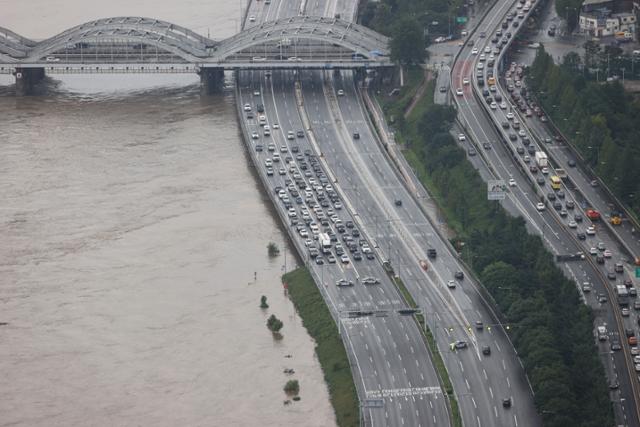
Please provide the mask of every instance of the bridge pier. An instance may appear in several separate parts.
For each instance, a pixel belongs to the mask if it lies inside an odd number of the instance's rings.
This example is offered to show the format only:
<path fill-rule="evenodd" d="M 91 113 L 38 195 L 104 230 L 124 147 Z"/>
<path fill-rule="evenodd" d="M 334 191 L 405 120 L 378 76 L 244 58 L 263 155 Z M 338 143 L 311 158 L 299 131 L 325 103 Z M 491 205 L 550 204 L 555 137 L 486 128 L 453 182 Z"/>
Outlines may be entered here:
<path fill-rule="evenodd" d="M 223 91 L 224 85 L 224 68 L 202 68 L 197 72 L 200 76 L 201 82 L 201 90 L 204 94 L 209 95 L 215 93 L 219 93 Z"/>
<path fill-rule="evenodd" d="M 35 85 L 44 79 L 45 75 L 45 70 L 42 66 L 38 68 L 16 68 L 13 74 L 15 76 L 16 88 L 16 96 L 25 96 L 32 95 Z"/>

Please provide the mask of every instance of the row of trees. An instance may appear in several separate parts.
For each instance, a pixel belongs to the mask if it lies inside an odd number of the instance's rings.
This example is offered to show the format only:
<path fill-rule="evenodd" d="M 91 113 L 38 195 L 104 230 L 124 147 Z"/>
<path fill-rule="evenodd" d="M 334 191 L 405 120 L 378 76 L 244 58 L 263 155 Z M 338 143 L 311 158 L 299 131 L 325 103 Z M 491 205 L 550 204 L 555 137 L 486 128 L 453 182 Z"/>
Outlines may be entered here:
<path fill-rule="evenodd" d="M 590 165 L 614 193 L 621 200 L 634 211 L 636 215 L 640 215 L 640 145 L 637 138 L 640 133 L 640 103 L 625 92 L 619 81 L 600 83 L 588 80 L 584 75 L 576 71 L 580 64 L 580 58 L 574 53 L 565 56 L 562 65 L 556 65 L 542 46 L 527 74 L 527 81 L 530 88 L 536 93 L 536 97 L 556 124 L 578 149 Z"/>
<path fill-rule="evenodd" d="M 527 234 L 524 219 L 509 217 L 496 201 L 487 201 L 485 191 L 477 190 L 487 187 L 449 133 L 456 113 L 452 107 L 431 105 L 418 123 L 419 137 L 409 142 L 410 148 L 418 156 L 436 189 L 436 196 L 452 224 L 458 224 L 458 239 L 465 241 L 463 254 L 494 298 L 510 327 L 509 333 L 520 356 L 535 393 L 535 403 L 545 425 L 562 427 L 572 425 L 599 427 L 613 425 L 613 419 L 604 372 L 592 334 L 593 322 L 591 310 L 581 302 L 574 283 L 570 282 L 556 265 L 539 237 Z"/>

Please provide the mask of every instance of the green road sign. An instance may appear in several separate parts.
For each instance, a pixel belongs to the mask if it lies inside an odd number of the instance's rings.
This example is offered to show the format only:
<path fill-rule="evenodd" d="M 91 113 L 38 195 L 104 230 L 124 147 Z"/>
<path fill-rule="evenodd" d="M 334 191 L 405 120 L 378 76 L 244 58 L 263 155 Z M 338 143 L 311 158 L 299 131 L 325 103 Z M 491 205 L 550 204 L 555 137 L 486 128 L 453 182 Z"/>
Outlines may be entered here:
<path fill-rule="evenodd" d="M 467 17 L 463 16 L 459 17 L 456 17 L 456 23 L 461 24 L 463 24 L 467 22 Z"/>
<path fill-rule="evenodd" d="M 640 267 L 636 267 L 635 272 L 635 274 L 636 278 L 640 278 Z"/>

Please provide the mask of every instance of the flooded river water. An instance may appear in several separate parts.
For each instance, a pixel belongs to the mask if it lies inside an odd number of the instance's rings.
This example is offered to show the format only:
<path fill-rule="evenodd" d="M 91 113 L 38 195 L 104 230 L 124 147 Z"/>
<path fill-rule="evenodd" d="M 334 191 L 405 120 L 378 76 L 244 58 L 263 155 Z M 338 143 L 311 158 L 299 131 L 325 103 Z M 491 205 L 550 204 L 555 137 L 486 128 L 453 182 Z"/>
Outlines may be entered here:
<path fill-rule="evenodd" d="M 0 426 L 39 426 L 136 425 L 177 426 L 336 425 L 312 342 L 278 283 L 285 257 L 269 260 L 265 246 L 271 240 L 283 247 L 283 234 L 269 211 L 269 202 L 253 174 L 237 129 L 233 93 L 201 98 L 196 75 L 87 75 L 55 77 L 45 97 L 13 98 L 10 77 L 0 76 L 0 323 Z M 221 1 L 41 1 L 17 2 L 0 0 L 0 25 L 28 37 L 42 39 L 77 24 L 100 17 L 129 15 L 149 16 L 173 22 L 218 38 L 230 36 L 237 27 L 240 4 Z M 283 407 L 284 368 L 294 368 L 301 385 L 301 402 Z M 274 341 L 264 324 L 272 312 L 284 321 L 283 341 Z M 260 296 L 267 295 L 271 308 L 264 312 L 258 308 Z"/>

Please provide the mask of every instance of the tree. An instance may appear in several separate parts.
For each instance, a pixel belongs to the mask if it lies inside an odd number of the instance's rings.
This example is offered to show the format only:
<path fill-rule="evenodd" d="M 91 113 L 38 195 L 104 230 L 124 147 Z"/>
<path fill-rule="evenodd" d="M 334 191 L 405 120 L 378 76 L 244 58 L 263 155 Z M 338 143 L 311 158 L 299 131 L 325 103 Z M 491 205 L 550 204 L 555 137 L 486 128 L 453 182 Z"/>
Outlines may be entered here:
<path fill-rule="evenodd" d="M 269 305 L 267 303 L 267 297 L 264 295 L 262 295 L 261 298 L 260 308 L 265 309 L 269 307 Z"/>
<path fill-rule="evenodd" d="M 285 393 L 292 395 L 296 395 L 299 394 L 300 387 L 299 384 L 298 380 L 290 380 L 285 384 L 284 389 Z"/>
<path fill-rule="evenodd" d="M 271 257 L 276 257 L 278 254 L 279 256 L 280 251 L 277 245 L 273 242 L 269 242 L 269 243 L 267 246 L 268 251 L 268 255 Z"/>
<path fill-rule="evenodd" d="M 276 316 L 272 314 L 268 319 L 267 321 L 267 325 L 268 329 L 274 333 L 279 333 L 283 326 L 283 322 L 279 320 Z"/>
<path fill-rule="evenodd" d="M 414 18 L 405 17 L 393 26 L 391 32 L 391 40 L 390 44 L 391 52 L 391 59 L 398 62 L 402 65 L 410 65 L 422 63 L 426 56 L 425 45 L 422 29 Z"/>

